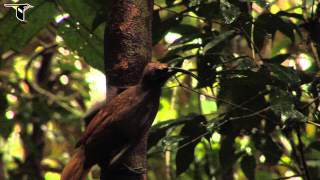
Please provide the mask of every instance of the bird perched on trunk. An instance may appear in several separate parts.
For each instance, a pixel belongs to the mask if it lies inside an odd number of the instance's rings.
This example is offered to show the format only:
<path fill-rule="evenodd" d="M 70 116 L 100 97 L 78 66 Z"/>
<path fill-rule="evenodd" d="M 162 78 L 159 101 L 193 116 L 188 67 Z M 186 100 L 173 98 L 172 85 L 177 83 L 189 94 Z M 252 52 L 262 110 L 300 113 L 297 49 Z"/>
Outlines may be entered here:
<path fill-rule="evenodd" d="M 165 64 L 157 63 L 148 63 L 145 68 L 141 80 L 137 85 L 130 87 L 115 97 L 98 113 L 89 124 L 83 135 L 77 145 L 78 149 L 64 169 L 61 176 L 61 180 L 80 180 L 85 179 L 87 174 L 92 166 L 98 163 L 106 163 L 110 166 L 121 163 L 121 159 L 131 147 L 137 143 L 144 132 L 149 129 L 157 113 L 159 105 L 159 101 L 161 93 L 161 88 L 164 84 L 176 71 Z"/>

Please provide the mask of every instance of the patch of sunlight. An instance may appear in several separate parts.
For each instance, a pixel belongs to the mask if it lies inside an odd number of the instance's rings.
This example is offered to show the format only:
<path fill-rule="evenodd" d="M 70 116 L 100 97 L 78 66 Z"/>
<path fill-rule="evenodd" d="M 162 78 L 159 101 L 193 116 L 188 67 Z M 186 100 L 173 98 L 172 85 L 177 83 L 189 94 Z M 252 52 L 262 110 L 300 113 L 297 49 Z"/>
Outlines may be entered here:
<path fill-rule="evenodd" d="M 301 8 L 295 8 L 293 11 L 294 13 L 301 14 L 303 13 L 303 9 Z"/>
<path fill-rule="evenodd" d="M 13 119 L 15 115 L 16 114 L 12 111 L 10 110 L 5 113 L 5 117 L 8 119 Z"/>
<path fill-rule="evenodd" d="M 281 48 L 283 49 L 280 49 L 280 54 L 285 54 L 289 51 L 285 48 Z"/>
<path fill-rule="evenodd" d="M 59 24 L 60 23 L 64 21 L 66 19 L 70 17 L 71 16 L 67 13 L 62 13 L 64 14 L 60 14 L 55 17 L 55 22 Z"/>
<path fill-rule="evenodd" d="M 299 54 L 299 55 L 297 59 L 297 63 L 302 70 L 305 71 L 309 69 L 312 66 L 313 62 L 312 64 L 312 59 L 309 55 L 303 53 Z"/>
<path fill-rule="evenodd" d="M 214 132 L 211 138 L 213 142 L 218 143 L 219 143 L 221 139 L 221 135 L 219 133 L 215 132 Z"/>
<path fill-rule="evenodd" d="M 102 72 L 97 70 L 93 68 L 90 68 L 89 72 L 85 74 L 85 79 L 89 85 L 89 89 L 90 89 L 89 93 L 90 97 L 90 101 L 88 105 L 90 106 L 97 102 L 101 101 L 101 100 L 105 99 L 106 91 L 106 80 L 105 76 Z"/>
<path fill-rule="evenodd" d="M 164 39 L 165 41 L 166 42 L 170 44 L 177 40 L 178 39 L 182 37 L 183 36 L 177 33 L 169 32 L 165 35 Z"/>
<path fill-rule="evenodd" d="M 297 174 L 296 173 L 292 171 L 289 170 L 285 172 L 284 176 L 287 177 L 293 176 Z M 289 180 L 302 180 L 302 178 L 300 177 L 293 177 L 289 178 Z"/>
<path fill-rule="evenodd" d="M 206 153 L 206 150 L 203 143 L 198 143 L 195 148 L 195 156 L 197 160 L 200 160 L 204 158 Z"/>
<path fill-rule="evenodd" d="M 266 159 L 267 158 L 263 155 L 262 154 L 259 158 L 259 162 L 261 163 L 265 163 Z"/>
<path fill-rule="evenodd" d="M 159 121 L 164 120 L 173 119 L 177 117 L 177 111 L 173 108 L 172 108 L 170 100 L 169 100 L 165 98 L 161 98 L 160 101 L 160 108 L 155 119 L 154 123 L 161 122 Z"/>
<path fill-rule="evenodd" d="M 252 148 L 248 147 L 246 147 L 245 150 L 248 154 L 252 154 Z"/>
<path fill-rule="evenodd" d="M 191 44 L 202 44 L 203 42 L 201 38 L 197 38 L 192 41 L 191 40 Z"/>
<path fill-rule="evenodd" d="M 284 155 L 281 157 L 281 161 L 287 164 L 290 164 L 291 162 L 291 158 L 287 156 Z"/>
<path fill-rule="evenodd" d="M 278 13 L 280 10 L 280 9 L 277 4 L 273 4 L 272 6 L 271 4 L 270 11 L 273 15 L 274 14 Z"/>
<path fill-rule="evenodd" d="M 44 50 L 44 47 L 43 46 L 39 46 L 35 48 L 37 49 L 34 50 L 35 53 L 39 53 Z"/>
<path fill-rule="evenodd" d="M 250 137 L 248 136 L 244 136 L 238 139 L 237 137 L 236 141 L 238 141 L 240 145 L 240 149 L 242 149 L 242 150 L 246 148 L 250 143 Z"/>
<path fill-rule="evenodd" d="M 67 75 L 64 75 L 60 76 L 59 80 L 62 85 L 67 85 L 69 83 L 69 79 Z"/>
<path fill-rule="evenodd" d="M 48 165 L 49 167 L 56 168 L 60 167 L 60 164 L 55 160 L 48 158 L 44 158 L 46 159 L 43 159 L 41 163 L 45 165 Z"/>
<path fill-rule="evenodd" d="M 217 106 L 216 102 L 211 99 L 206 98 L 204 95 L 200 95 L 201 107 L 202 113 L 205 114 L 209 114 L 213 113 L 217 111 Z"/>
<path fill-rule="evenodd" d="M 21 129 L 19 125 L 15 125 L 12 132 L 7 140 L 7 142 L 4 147 L 3 149 L 4 153 L 4 158 L 8 160 L 12 159 L 12 157 L 14 157 L 21 160 L 24 159 L 24 151 L 22 146 L 22 142 L 20 137 L 20 133 Z"/>
<path fill-rule="evenodd" d="M 56 40 L 55 38 L 56 43 L 60 43 L 63 42 L 63 38 L 60 36 L 56 36 Z"/>
<path fill-rule="evenodd" d="M 309 138 L 315 137 L 317 131 L 317 127 L 311 124 L 306 124 L 306 133 Z M 313 115 L 308 115 L 311 116 Z"/>
<path fill-rule="evenodd" d="M 82 70 L 82 65 L 80 61 L 78 60 L 77 59 L 74 63 L 75 66 L 78 70 Z"/>
<path fill-rule="evenodd" d="M 15 96 L 11 94 L 7 94 L 6 96 L 6 100 L 7 99 L 9 103 L 16 103 L 17 101 L 17 96 Z"/>
<path fill-rule="evenodd" d="M 67 56 L 71 54 L 70 50 L 68 50 L 68 49 L 63 47 L 59 47 L 58 50 L 58 52 L 64 56 Z"/>
<path fill-rule="evenodd" d="M 46 174 L 45 172 L 45 180 L 60 180 L 61 175 L 58 173 L 51 172 L 47 172 Z"/>
<path fill-rule="evenodd" d="M 16 73 L 17 73 L 19 78 L 24 78 L 25 72 L 25 67 L 27 63 L 26 59 L 24 57 L 20 56 L 19 56 L 15 58 L 14 69 Z"/>
<path fill-rule="evenodd" d="M 280 140 L 282 144 L 289 153 L 291 153 L 292 149 L 292 147 L 290 143 L 286 137 L 282 136 L 280 136 Z"/>
<path fill-rule="evenodd" d="M 278 1 L 278 5 L 281 9 L 282 10 L 286 10 L 291 8 L 292 7 L 292 3 L 289 1 Z"/>

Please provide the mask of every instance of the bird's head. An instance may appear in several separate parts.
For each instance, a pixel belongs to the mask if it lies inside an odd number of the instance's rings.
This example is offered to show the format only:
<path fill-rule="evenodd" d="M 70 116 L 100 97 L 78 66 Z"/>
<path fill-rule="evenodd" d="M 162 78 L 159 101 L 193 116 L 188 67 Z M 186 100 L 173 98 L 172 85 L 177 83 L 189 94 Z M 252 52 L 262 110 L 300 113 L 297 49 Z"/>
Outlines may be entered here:
<path fill-rule="evenodd" d="M 166 81 L 173 75 L 177 72 L 175 70 L 171 68 L 166 64 L 155 62 L 150 62 L 152 63 L 148 63 L 144 69 L 141 82 L 143 86 L 148 87 L 159 87 L 163 86 Z"/>

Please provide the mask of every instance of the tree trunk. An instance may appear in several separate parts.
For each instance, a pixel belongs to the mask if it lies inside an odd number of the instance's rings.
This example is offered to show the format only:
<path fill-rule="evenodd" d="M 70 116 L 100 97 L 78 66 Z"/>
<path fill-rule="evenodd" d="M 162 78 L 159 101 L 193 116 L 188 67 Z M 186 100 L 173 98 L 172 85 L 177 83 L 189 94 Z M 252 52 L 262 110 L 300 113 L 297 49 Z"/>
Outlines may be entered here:
<path fill-rule="evenodd" d="M 129 86 L 134 85 L 138 83 L 146 64 L 151 60 L 152 48 L 152 34 L 151 30 L 153 6 L 153 0 L 114 0 L 112 8 L 105 32 L 105 70 L 107 77 L 107 102 Z M 146 151 L 148 132 L 147 130 L 139 142 L 125 158 L 123 164 L 127 164 L 128 168 L 119 167 L 111 171 L 108 167 L 101 165 L 101 179 L 114 179 L 139 180 L 146 179 L 146 171 L 144 171 L 147 165 L 146 156 Z M 133 169 L 139 169 L 139 173 L 134 171 Z"/>

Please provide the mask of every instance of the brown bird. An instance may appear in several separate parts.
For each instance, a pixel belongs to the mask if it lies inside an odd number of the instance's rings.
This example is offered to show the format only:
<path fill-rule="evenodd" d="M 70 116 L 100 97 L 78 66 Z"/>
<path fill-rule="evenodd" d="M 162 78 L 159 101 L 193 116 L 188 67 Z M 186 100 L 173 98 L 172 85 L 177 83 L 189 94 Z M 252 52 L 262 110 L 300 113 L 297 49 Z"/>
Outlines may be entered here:
<path fill-rule="evenodd" d="M 77 145 L 78 149 L 64 169 L 61 176 L 61 180 L 80 180 L 85 179 L 87 174 L 93 165 L 100 163 L 108 163 L 110 167 L 111 165 L 118 164 L 123 156 L 134 144 L 138 142 L 143 133 L 149 129 L 157 113 L 159 105 L 159 101 L 161 93 L 161 88 L 169 77 L 173 75 L 177 70 L 170 68 L 165 64 L 157 63 L 149 63 L 145 68 L 141 80 L 137 85 L 130 87 L 111 100 L 93 119 L 89 124 L 83 135 Z"/>

